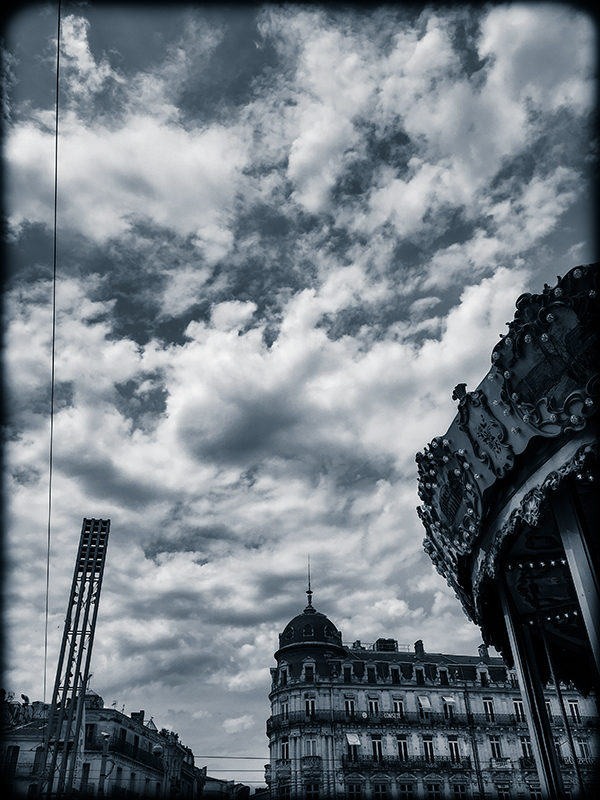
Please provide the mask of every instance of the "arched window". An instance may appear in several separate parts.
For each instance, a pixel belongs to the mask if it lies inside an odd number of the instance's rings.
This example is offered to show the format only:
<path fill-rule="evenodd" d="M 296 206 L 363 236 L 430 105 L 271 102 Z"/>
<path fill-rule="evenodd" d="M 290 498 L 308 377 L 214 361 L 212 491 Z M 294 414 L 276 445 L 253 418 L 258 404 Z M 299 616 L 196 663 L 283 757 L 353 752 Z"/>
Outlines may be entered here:
<path fill-rule="evenodd" d="M 305 624 L 303 630 L 303 636 L 314 636 L 314 630 L 312 625 L 310 624 Z"/>

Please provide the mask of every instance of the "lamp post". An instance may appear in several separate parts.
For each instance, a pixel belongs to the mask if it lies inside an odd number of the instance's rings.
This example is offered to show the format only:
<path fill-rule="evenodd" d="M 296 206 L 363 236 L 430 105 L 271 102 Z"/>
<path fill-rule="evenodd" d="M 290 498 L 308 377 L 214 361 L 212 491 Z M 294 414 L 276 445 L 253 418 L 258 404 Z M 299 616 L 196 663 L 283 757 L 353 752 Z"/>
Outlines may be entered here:
<path fill-rule="evenodd" d="M 164 798 L 168 798 L 168 783 L 169 775 L 168 764 L 168 760 L 166 756 L 165 750 L 161 744 L 155 744 L 152 749 L 152 753 L 157 757 L 163 759 L 163 764 L 164 782 L 162 794 Z"/>
<path fill-rule="evenodd" d="M 98 788 L 98 795 L 103 798 L 104 794 L 104 787 L 106 776 L 107 759 L 108 753 L 109 738 L 110 734 L 106 732 L 102 732 L 103 742 L 101 765 Z"/>

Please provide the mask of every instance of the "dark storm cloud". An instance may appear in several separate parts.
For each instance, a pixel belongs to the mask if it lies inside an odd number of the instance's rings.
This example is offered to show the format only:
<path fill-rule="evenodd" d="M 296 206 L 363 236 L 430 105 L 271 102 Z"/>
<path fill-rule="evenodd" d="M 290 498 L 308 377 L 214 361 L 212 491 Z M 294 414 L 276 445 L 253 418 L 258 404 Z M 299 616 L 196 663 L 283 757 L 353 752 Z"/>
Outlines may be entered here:
<path fill-rule="evenodd" d="M 55 465 L 65 476 L 72 478 L 79 486 L 84 495 L 94 502 L 108 501 L 115 502 L 124 502 L 129 506 L 136 507 L 150 503 L 156 499 L 156 490 L 143 479 L 133 480 L 117 467 L 109 455 L 102 455 L 90 448 L 67 454 L 58 453 L 55 457 Z"/>

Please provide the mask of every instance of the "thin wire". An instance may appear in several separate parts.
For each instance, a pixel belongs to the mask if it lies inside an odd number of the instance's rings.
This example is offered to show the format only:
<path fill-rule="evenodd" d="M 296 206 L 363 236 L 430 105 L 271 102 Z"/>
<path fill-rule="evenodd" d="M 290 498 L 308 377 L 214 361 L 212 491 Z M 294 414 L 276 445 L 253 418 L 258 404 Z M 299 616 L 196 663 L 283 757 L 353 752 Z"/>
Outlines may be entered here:
<path fill-rule="evenodd" d="M 263 761 L 269 758 L 268 753 L 265 757 L 253 757 L 235 756 L 213 755 L 195 755 L 194 758 L 202 758 L 221 759 L 244 760 L 259 760 Z"/>
<path fill-rule="evenodd" d="M 54 209 L 53 232 L 53 271 L 52 294 L 52 334 L 51 357 L 51 391 L 50 414 L 49 463 L 47 536 L 46 571 L 45 614 L 44 649 L 43 699 L 46 703 L 47 683 L 48 640 L 49 612 L 50 562 L 51 527 L 53 463 L 54 413 L 55 377 L 56 321 L 56 289 L 57 267 L 57 210 L 58 188 L 58 134 L 59 112 L 59 77 L 60 53 L 61 4 L 58 0 L 57 21 L 56 89 L 55 110 L 55 141 L 54 164 Z"/>

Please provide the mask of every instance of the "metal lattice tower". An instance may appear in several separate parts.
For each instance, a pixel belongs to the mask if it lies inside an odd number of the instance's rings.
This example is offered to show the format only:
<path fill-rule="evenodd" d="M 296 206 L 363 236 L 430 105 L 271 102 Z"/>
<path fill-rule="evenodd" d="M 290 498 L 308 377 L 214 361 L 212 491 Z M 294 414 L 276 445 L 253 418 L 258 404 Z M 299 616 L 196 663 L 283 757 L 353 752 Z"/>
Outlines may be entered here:
<path fill-rule="evenodd" d="M 52 797 L 70 797 L 72 790 L 76 763 L 77 749 L 84 711 L 85 694 L 89 677 L 89 670 L 111 520 L 84 519 L 66 617 L 54 688 L 49 713 L 44 746 L 44 769 L 38 785 L 38 797 L 45 793 L 48 800 Z"/>

